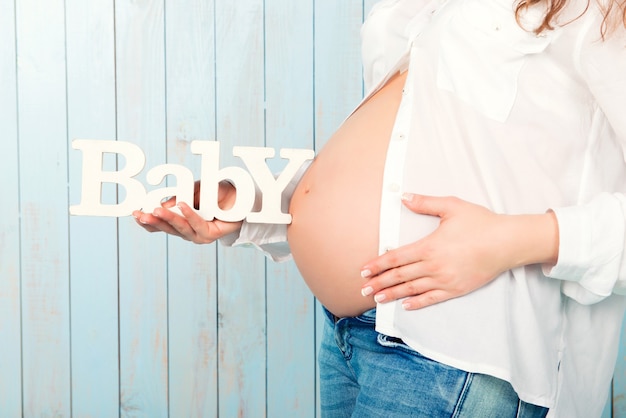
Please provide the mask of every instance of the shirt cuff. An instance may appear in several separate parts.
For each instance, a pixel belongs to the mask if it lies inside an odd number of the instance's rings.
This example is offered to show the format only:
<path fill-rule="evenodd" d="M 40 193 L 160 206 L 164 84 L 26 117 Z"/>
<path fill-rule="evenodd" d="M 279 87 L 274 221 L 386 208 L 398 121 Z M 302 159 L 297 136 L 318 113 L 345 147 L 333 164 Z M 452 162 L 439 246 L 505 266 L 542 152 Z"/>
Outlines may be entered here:
<path fill-rule="evenodd" d="M 609 296 L 616 290 L 621 289 L 621 285 L 616 286 L 620 274 L 624 245 L 624 214 L 621 201 L 616 195 L 605 193 L 598 196 L 586 205 L 552 209 L 556 216 L 559 228 L 559 253 L 557 265 L 550 267 L 544 267 L 543 272 L 548 277 L 563 280 L 561 289 L 564 294 L 582 304 L 590 304 L 595 303 Z"/>
<path fill-rule="evenodd" d="M 287 225 L 283 224 L 274 224 L 250 223 L 244 220 L 240 230 L 221 238 L 220 241 L 224 246 L 255 248 L 263 253 L 269 258 L 276 262 L 282 262 L 292 259 L 290 248 L 287 241 Z M 304 162 L 284 190 L 282 197 L 281 208 L 284 213 L 288 212 L 289 205 L 293 194 L 301 178 L 310 166 L 312 162 L 311 160 Z M 258 189 L 253 210 L 257 211 L 260 210 L 261 196 Z"/>
<path fill-rule="evenodd" d="M 271 224 L 249 223 L 244 221 L 241 229 L 237 235 L 226 240 L 222 238 L 221 242 L 226 246 L 250 248 L 254 248 L 262 252 L 269 258 L 276 262 L 283 262 L 291 259 L 291 252 L 287 240 L 287 225 L 281 224 Z"/>

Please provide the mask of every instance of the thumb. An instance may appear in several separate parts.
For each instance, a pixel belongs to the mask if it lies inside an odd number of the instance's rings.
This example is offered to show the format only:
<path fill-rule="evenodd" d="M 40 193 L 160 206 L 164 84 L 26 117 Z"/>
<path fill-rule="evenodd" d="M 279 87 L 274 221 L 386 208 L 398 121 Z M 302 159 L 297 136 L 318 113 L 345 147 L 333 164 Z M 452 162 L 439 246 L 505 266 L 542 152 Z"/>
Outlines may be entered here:
<path fill-rule="evenodd" d="M 451 198 L 445 197 L 426 196 L 410 193 L 403 193 L 402 200 L 405 206 L 415 213 L 419 214 L 443 217 L 451 208 Z"/>

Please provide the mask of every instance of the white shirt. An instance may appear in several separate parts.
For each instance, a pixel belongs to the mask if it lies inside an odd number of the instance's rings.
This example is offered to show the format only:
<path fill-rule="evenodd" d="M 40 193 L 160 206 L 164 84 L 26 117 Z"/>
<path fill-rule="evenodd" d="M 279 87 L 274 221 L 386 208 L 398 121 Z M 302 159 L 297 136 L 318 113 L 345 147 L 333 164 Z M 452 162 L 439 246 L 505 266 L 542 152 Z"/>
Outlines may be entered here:
<path fill-rule="evenodd" d="M 549 270 L 533 265 L 508 271 L 484 287 L 465 296 L 416 311 L 405 311 L 398 302 L 377 305 L 377 331 L 400 338 L 423 355 L 464 370 L 492 375 L 510 382 L 522 400 L 550 408 L 550 417 L 587 418 L 602 415 L 615 363 L 625 302 L 626 280 L 625 228 L 626 217 L 626 169 L 624 158 L 626 137 L 626 32 L 622 28 L 603 42 L 599 41 L 601 17 L 593 0 L 587 12 L 573 22 L 537 36 L 516 24 L 512 0 L 384 0 L 375 5 L 362 29 L 364 76 L 369 92 L 364 102 L 396 72 L 409 70 L 389 147 L 384 175 L 380 223 L 379 253 L 416 241 L 437 228 L 437 219 L 412 213 L 400 204 L 402 191 L 428 195 L 455 196 L 505 214 L 542 213 L 553 208 L 559 224 L 560 243 L 558 264 Z M 284 226 L 245 225 L 236 244 L 253 243 L 278 261 L 288 256 Z M 577 16 L 584 6 L 584 0 L 564 11 L 561 22 Z M 539 13 L 534 11 L 523 18 L 532 30 Z"/>

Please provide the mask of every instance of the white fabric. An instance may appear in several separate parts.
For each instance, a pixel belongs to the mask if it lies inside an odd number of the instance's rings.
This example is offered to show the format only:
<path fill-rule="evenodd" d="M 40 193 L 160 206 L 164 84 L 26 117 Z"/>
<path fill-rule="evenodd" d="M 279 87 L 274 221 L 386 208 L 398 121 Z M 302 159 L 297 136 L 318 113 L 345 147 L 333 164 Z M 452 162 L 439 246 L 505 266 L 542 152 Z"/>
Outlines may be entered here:
<path fill-rule="evenodd" d="M 362 29 L 364 78 L 372 93 L 397 71 L 409 71 L 387 156 L 380 220 L 380 252 L 413 242 L 437 228 L 437 219 L 413 214 L 401 206 L 400 195 L 404 191 L 430 195 L 452 195 L 487 207 L 501 214 L 540 213 L 553 208 L 559 223 L 560 243 L 558 264 L 550 269 L 535 265 L 508 271 L 486 286 L 466 296 L 417 311 L 403 311 L 400 302 L 378 305 L 377 330 L 400 338 L 425 355 L 458 368 L 489 374 L 510 381 L 522 400 L 551 408 L 549 417 L 599 417 L 606 400 L 617 353 L 620 327 L 624 311 L 626 288 L 625 234 L 626 212 L 626 165 L 624 158 L 626 136 L 626 32 L 622 28 L 602 43 L 599 38 L 601 18 L 593 0 L 584 16 L 539 36 L 518 27 L 510 0 L 384 0 L 375 5 Z M 285 234 L 264 234 L 264 225 L 247 225 L 237 243 L 255 242 L 271 255 L 271 242 L 285 242 Z M 571 4 L 561 19 L 565 22 L 579 15 L 587 1 Z M 534 11 L 523 17 L 526 27 L 532 28 L 542 11 Z"/>

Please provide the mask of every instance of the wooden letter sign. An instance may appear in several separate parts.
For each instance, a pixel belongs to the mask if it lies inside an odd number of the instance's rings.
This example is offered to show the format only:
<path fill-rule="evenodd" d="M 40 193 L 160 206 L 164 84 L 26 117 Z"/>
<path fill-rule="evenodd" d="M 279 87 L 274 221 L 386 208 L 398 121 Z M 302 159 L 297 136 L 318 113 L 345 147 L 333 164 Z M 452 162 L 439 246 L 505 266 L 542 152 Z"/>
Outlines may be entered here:
<path fill-rule="evenodd" d="M 248 171 L 238 167 L 219 168 L 219 141 L 192 141 L 191 152 L 201 156 L 201 191 L 198 213 L 207 220 L 239 221 L 245 219 L 249 222 L 260 223 L 287 224 L 291 222 L 291 215 L 281 212 L 281 197 L 284 190 L 303 163 L 314 158 L 313 150 L 297 149 L 280 149 L 280 157 L 288 160 L 287 167 L 275 178 L 266 163 L 266 159 L 274 157 L 274 149 L 259 147 L 233 147 L 233 155 L 242 159 Z M 81 199 L 80 204 L 70 206 L 70 214 L 75 215 L 108 216 L 118 217 L 131 215 L 133 210 L 142 209 L 147 213 L 160 206 L 163 199 L 169 196 L 177 196 L 177 200 L 189 203 L 194 201 L 194 180 L 192 172 L 186 167 L 175 164 L 163 164 L 150 169 L 146 174 L 147 183 L 155 186 L 161 184 L 167 176 L 175 176 L 177 185 L 157 189 L 147 192 L 143 184 L 135 178 L 144 168 L 146 159 L 144 153 L 137 145 L 123 141 L 77 139 L 72 142 L 72 148 L 83 151 Z M 218 183 L 224 180 L 230 181 L 237 190 L 236 201 L 232 208 L 223 211 L 218 205 Z M 115 204 L 104 204 L 100 201 L 103 183 L 112 183 L 125 188 L 126 196 L 123 201 Z M 103 171 L 103 158 L 106 153 L 122 155 L 126 162 L 125 167 L 117 171 Z M 262 204 L 259 212 L 252 212 L 257 187 L 262 195 Z"/>

